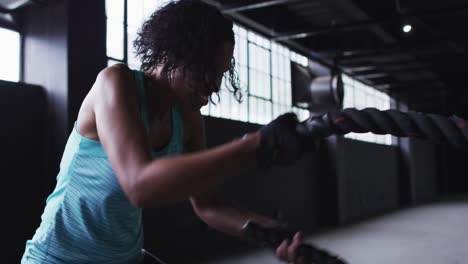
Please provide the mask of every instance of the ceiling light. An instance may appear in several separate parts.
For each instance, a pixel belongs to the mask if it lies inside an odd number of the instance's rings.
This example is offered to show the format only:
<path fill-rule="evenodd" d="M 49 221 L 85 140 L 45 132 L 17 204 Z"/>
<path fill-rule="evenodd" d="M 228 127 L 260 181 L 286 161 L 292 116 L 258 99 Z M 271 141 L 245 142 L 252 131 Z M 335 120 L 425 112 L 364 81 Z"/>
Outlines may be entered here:
<path fill-rule="evenodd" d="M 408 33 L 412 30 L 412 26 L 409 24 L 404 24 L 402 28 L 403 32 Z"/>

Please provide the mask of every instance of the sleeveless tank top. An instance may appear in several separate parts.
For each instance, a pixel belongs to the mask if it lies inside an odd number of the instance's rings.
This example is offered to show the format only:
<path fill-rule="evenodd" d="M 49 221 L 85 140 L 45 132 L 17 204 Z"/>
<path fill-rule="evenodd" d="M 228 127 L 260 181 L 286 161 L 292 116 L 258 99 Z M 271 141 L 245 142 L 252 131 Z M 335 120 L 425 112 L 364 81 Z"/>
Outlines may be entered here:
<path fill-rule="evenodd" d="M 143 239 L 142 216 L 142 209 L 134 207 L 129 201 L 119 183 L 106 154 L 100 142 L 80 135 L 75 122 L 74 128 L 69 137 L 62 158 L 55 188 L 46 201 L 45 209 L 41 217 L 41 223 L 32 239 L 26 242 L 26 247 L 21 263 L 123 263 L 139 263 L 142 258 Z M 181 154 L 183 150 L 183 134 L 182 119 L 176 106 L 171 109 L 172 119 L 172 135 L 170 141 L 161 151 L 151 153 L 153 157 Z M 143 74 L 139 71 L 134 71 L 138 89 L 141 115 L 146 129 L 149 125 L 148 115 Z"/>

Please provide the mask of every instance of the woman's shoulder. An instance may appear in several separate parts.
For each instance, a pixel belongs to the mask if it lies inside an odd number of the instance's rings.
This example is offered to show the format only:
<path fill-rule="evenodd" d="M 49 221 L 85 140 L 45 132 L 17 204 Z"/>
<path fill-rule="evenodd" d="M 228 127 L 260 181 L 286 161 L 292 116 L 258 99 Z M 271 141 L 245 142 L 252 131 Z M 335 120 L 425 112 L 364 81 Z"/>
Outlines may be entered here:
<path fill-rule="evenodd" d="M 95 84 L 97 93 L 102 95 L 102 93 L 110 95 L 115 93 L 129 96 L 127 95 L 133 94 L 132 90 L 136 85 L 135 78 L 132 70 L 125 64 L 119 63 L 105 68 L 100 71 L 96 79 Z"/>
<path fill-rule="evenodd" d="M 100 71 L 90 92 L 90 97 L 94 110 L 96 105 L 100 105 L 104 104 L 116 106 L 131 105 L 137 104 L 137 93 L 135 77 L 132 70 L 126 64 L 116 64 L 105 68 Z"/>
<path fill-rule="evenodd" d="M 97 77 L 97 81 L 126 81 L 130 79 L 133 79 L 133 71 L 126 64 L 122 63 L 119 63 L 112 65 L 105 68 L 100 71 Z"/>

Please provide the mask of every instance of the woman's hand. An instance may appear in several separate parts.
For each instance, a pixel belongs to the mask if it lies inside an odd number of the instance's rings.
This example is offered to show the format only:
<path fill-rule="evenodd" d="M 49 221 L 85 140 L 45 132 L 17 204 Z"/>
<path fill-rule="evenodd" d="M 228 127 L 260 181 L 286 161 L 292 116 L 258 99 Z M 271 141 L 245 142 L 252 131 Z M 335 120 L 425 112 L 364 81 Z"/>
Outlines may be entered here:
<path fill-rule="evenodd" d="M 293 113 L 287 113 L 282 115 L 281 115 L 260 129 L 260 142 L 257 148 L 257 163 L 259 168 L 268 168 L 274 165 L 285 166 L 289 166 L 295 163 L 303 155 L 302 136 L 297 131 L 297 127 L 299 123 L 297 116 Z"/>
<path fill-rule="evenodd" d="M 300 259 L 296 254 L 298 246 L 303 243 L 303 237 L 302 232 L 298 231 L 293 237 L 293 241 L 289 241 L 289 239 L 284 240 L 277 248 L 276 251 L 276 256 L 281 260 L 290 263 L 302 263 Z"/>
<path fill-rule="evenodd" d="M 297 249 L 303 242 L 303 235 L 301 231 L 297 231 L 292 238 L 292 242 L 289 238 L 284 240 L 275 248 L 276 256 L 281 260 L 290 263 L 302 264 L 300 257 L 296 256 Z M 274 219 L 259 217 L 255 218 L 257 219 L 252 219 L 252 222 L 256 223 L 258 226 L 267 230 L 277 230 L 280 232 L 284 231 L 286 225 Z"/>

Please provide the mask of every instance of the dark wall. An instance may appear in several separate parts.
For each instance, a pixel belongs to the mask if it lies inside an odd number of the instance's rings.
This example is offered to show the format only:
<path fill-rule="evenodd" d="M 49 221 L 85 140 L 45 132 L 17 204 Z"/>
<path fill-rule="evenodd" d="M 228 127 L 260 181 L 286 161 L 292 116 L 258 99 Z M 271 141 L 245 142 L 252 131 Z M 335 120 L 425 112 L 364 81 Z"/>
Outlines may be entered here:
<path fill-rule="evenodd" d="M 448 150 L 446 151 L 447 155 L 446 165 L 447 167 L 447 176 L 445 180 L 444 187 L 444 193 L 455 194 L 468 194 L 468 178 L 466 164 L 468 156 L 468 150 L 457 149 L 447 148 Z"/>
<path fill-rule="evenodd" d="M 436 145 L 429 141 L 412 138 L 399 138 L 393 137 L 399 149 L 399 176 L 400 206 L 408 206 L 421 203 L 430 202 L 443 194 L 443 185 L 449 175 L 447 171 L 447 162 L 445 162 L 448 153 L 446 146 L 440 145 Z M 426 104 L 421 104 L 420 100 L 416 99 L 414 94 L 400 92 L 394 99 L 392 107 L 403 112 L 414 111 L 425 113 L 436 113 L 446 115 L 445 110 L 445 98 L 441 98 L 440 106 L 433 106 Z"/>
<path fill-rule="evenodd" d="M 106 47 L 106 29 L 105 6 L 105 1 L 101 0 L 84 0 L 76 1 L 72 0 L 68 2 L 68 100 L 68 131 L 70 131 L 76 119 L 83 100 L 91 88 L 94 83 L 98 73 L 107 66 Z"/>
<path fill-rule="evenodd" d="M 319 157 L 327 168 L 322 168 L 323 174 L 328 175 L 326 179 L 320 179 L 320 187 L 327 191 L 321 194 L 322 209 L 320 211 L 325 217 L 325 224 L 330 223 L 344 224 L 364 219 L 403 207 L 432 201 L 439 197 L 440 192 L 439 188 L 440 162 L 437 153 L 438 148 L 433 144 L 424 140 L 402 138 L 398 140 L 394 146 L 389 146 L 353 140 L 341 137 L 332 136 L 325 141 L 327 151 L 323 153 L 325 157 Z"/>
<path fill-rule="evenodd" d="M 411 165 L 409 169 L 411 177 L 411 184 L 412 204 L 418 204 L 432 201 L 439 196 L 440 192 L 438 185 L 439 184 L 438 179 L 439 173 L 438 169 L 440 161 L 437 158 L 437 146 L 429 142 L 417 139 L 412 139 L 410 142 L 411 154 Z"/>
<path fill-rule="evenodd" d="M 335 156 L 338 197 L 338 215 L 339 223 L 344 224 L 349 222 L 368 218 L 377 214 L 386 212 L 397 209 L 399 205 L 398 201 L 399 197 L 398 178 L 398 150 L 396 147 L 383 145 L 347 139 L 339 136 L 336 141 L 337 146 Z"/>
<path fill-rule="evenodd" d="M 46 180 L 50 190 L 52 190 L 55 178 L 54 176 L 58 170 L 59 162 L 67 138 L 68 106 L 68 35 L 67 28 L 68 24 L 67 13 L 67 4 L 63 1 L 58 1 L 54 5 L 48 6 L 32 6 L 27 8 L 22 11 L 22 28 L 24 56 L 23 67 L 23 82 L 39 85 L 45 88 L 48 104 L 47 115 L 49 128 L 46 141 L 49 148 L 49 152 L 47 166 L 48 176 Z"/>
<path fill-rule="evenodd" d="M 52 1 L 47 5 L 31 5 L 21 11 L 22 34 L 24 41 L 24 63 L 23 82 L 41 85 L 46 88 L 48 103 L 48 117 L 51 121 L 49 129 L 50 153 L 50 158 L 48 171 L 49 179 L 53 179 L 50 184 L 50 190 L 55 183 L 54 179 L 58 171 L 59 162 L 67 139 L 75 121 L 83 99 L 92 86 L 99 71 L 107 65 L 106 54 L 106 35 L 105 12 L 105 1 L 85 0 L 81 1 Z"/>
<path fill-rule="evenodd" d="M 2 238 L 8 246 L 2 250 L 2 263 L 18 263 L 24 251 L 26 240 L 31 238 L 40 221 L 40 217 L 47 193 L 46 187 L 44 182 L 47 160 L 45 148 L 46 122 L 46 96 L 42 87 L 10 82 L 0 81 L 0 123 L 2 127 L 0 134 L 2 145 L 0 149 L 0 171 L 2 179 L 2 209 L 3 213 L 2 220 Z"/>

